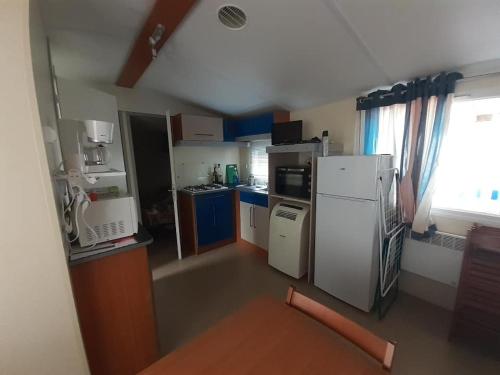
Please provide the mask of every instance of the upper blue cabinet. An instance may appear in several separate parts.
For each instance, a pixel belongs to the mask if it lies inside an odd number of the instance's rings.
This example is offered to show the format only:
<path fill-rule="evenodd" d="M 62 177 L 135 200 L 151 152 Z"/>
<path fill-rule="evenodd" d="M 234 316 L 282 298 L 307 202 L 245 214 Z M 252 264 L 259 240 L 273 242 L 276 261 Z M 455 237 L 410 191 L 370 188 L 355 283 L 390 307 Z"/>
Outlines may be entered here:
<path fill-rule="evenodd" d="M 244 140 L 248 137 L 249 138 L 258 135 L 271 133 L 273 123 L 288 122 L 290 118 L 289 112 L 281 111 L 277 111 L 273 112 L 267 113 L 261 115 L 239 119 L 224 119 L 224 141 Z"/>

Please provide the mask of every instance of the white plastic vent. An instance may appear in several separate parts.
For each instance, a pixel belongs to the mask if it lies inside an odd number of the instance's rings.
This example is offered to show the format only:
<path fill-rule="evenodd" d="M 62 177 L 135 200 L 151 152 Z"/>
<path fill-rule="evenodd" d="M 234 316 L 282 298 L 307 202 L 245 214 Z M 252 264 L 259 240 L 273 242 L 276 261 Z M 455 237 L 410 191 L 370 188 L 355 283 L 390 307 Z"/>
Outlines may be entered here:
<path fill-rule="evenodd" d="M 282 217 L 289 220 L 295 221 L 297 217 L 297 214 L 295 213 L 290 212 L 282 210 L 278 210 L 276 214 L 277 217 Z"/>
<path fill-rule="evenodd" d="M 465 246 L 466 238 L 463 236 L 456 235 L 440 232 L 436 232 L 432 237 L 428 238 L 418 238 L 412 237 L 410 229 L 407 235 L 410 239 L 422 242 L 424 242 L 450 249 L 460 251 L 465 251 Z"/>
<path fill-rule="evenodd" d="M 233 30 L 237 30 L 241 29 L 246 25 L 247 19 L 246 15 L 244 11 L 238 7 L 233 5 L 225 5 L 220 7 L 218 11 L 218 18 L 221 23 L 228 28 Z"/>

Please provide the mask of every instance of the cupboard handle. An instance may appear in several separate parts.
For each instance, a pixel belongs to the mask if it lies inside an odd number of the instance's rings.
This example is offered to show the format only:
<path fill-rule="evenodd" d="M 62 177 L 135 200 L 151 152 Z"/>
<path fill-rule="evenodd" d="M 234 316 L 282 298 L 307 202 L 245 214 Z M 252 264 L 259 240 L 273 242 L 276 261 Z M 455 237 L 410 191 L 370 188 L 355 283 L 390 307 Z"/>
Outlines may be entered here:
<path fill-rule="evenodd" d="M 213 210 L 213 225 L 216 226 L 216 211 L 215 204 L 212 204 Z"/>
<path fill-rule="evenodd" d="M 210 137 L 214 136 L 214 134 L 204 133 L 195 133 L 196 136 L 210 136 Z"/>
<path fill-rule="evenodd" d="M 251 228 L 252 226 L 252 207 L 251 205 L 249 211 L 250 217 L 249 224 Z"/>
<path fill-rule="evenodd" d="M 253 227 L 256 228 L 256 220 L 255 215 L 256 217 L 255 212 L 255 205 L 253 205 Z"/>

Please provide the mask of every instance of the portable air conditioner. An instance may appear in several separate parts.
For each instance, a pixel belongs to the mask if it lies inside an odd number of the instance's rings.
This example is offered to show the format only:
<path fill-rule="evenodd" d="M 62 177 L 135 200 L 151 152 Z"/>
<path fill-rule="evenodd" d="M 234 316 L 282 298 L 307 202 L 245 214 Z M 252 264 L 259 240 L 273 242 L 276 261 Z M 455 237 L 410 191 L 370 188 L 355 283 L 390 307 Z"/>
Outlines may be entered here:
<path fill-rule="evenodd" d="M 112 198 L 93 201 L 85 211 L 82 218 L 82 211 L 78 210 L 76 218 L 79 231 L 79 242 L 81 246 L 88 246 L 93 244 L 129 236 L 137 233 L 138 229 L 135 201 L 133 197 L 126 196 L 124 197 Z M 91 227 L 93 231 L 88 228 Z"/>
<path fill-rule="evenodd" d="M 274 206 L 272 211 L 270 221 L 268 259 L 269 265 L 297 279 L 301 277 L 306 273 L 308 260 L 308 255 L 310 211 L 309 205 L 301 203 L 289 201 L 283 201 Z"/>

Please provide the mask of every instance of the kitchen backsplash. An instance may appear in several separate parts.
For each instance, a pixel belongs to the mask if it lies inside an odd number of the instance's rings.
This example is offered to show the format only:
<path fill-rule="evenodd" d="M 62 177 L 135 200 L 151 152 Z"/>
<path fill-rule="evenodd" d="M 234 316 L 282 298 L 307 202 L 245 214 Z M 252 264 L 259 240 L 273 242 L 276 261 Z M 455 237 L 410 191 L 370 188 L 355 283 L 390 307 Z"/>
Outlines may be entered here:
<path fill-rule="evenodd" d="M 207 147 L 175 146 L 174 151 L 175 167 L 177 188 L 181 190 L 184 186 L 193 185 L 204 184 L 212 182 L 211 175 L 215 164 L 220 164 L 225 183 L 225 169 L 227 164 L 237 164 L 240 171 L 240 158 L 239 149 L 233 146 Z"/>

